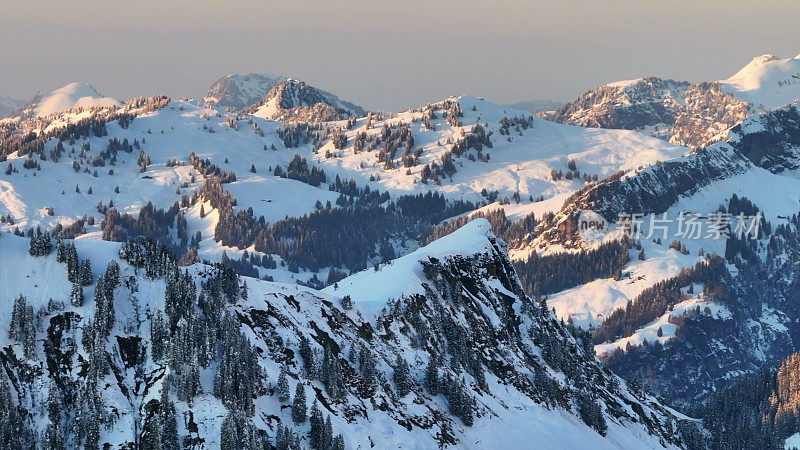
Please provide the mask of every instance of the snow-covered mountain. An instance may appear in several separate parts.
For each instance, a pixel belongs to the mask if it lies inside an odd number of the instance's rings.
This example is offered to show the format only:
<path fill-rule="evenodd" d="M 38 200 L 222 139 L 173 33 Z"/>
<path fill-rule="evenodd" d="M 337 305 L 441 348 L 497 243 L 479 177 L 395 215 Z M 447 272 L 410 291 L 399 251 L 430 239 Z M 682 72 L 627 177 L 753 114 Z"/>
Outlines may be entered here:
<path fill-rule="evenodd" d="M 269 222 L 314 211 L 315 201 L 334 202 L 339 193 L 298 180 L 274 175 L 278 165 L 287 170 L 296 154 L 326 173 L 328 185 L 337 177 L 354 180 L 355 185 L 385 191 L 393 197 L 422 194 L 434 189 L 448 198 L 476 202 L 512 199 L 518 191 L 521 202 L 507 205 L 525 209 L 559 208 L 558 199 L 588 184 L 583 178 L 603 178 L 622 168 L 633 168 L 674 157 L 687 150 L 631 131 L 587 129 L 556 124 L 467 96 L 389 117 L 375 116 L 354 120 L 349 130 L 344 122 L 309 128 L 287 126 L 249 116 L 238 116 L 200 107 L 194 102 L 172 101 L 154 110 L 152 106 L 168 100 L 151 99 L 97 112 L 95 121 L 109 120 L 124 112 L 136 118 L 105 123 L 97 136 L 92 130 L 71 144 L 57 130 L 66 124 L 88 119 L 86 113 L 64 114 L 44 123 L 32 119 L 12 127 L 18 137 L 25 130 L 47 130 L 41 141 L 46 159 L 35 158 L 36 170 L 23 169 L 28 156 L 13 137 L 3 144 L 5 149 L 16 151 L 6 155 L 13 172 L 0 175 L 5 188 L 0 215 L 13 215 L 15 225 L 4 224 L 4 228 L 46 226 L 96 213 L 96 201 L 113 201 L 119 211 L 137 213 L 147 200 L 164 209 L 202 184 L 202 175 L 189 162 L 191 152 L 236 175 L 237 180 L 227 186 L 244 207 L 251 206 Z M 42 186 L 29 181 L 34 176 L 56 181 Z M 143 151 L 150 161 L 142 173 L 138 160 Z M 125 148 L 117 152 L 114 166 L 110 165 L 109 148 Z M 582 173 L 576 177 L 568 166 L 571 159 Z M 555 198 L 557 203 L 536 202 L 541 198 Z M 40 212 L 54 205 L 53 216 Z M 276 189 L 288 195 L 270 195 Z M 385 150 L 395 148 L 391 157 Z M 64 155 L 54 159 L 50 153 Z"/>
<path fill-rule="evenodd" d="M 550 118 L 558 122 L 591 127 L 634 129 L 665 139 L 677 144 L 700 147 L 718 134 L 737 124 L 751 114 L 774 109 L 795 102 L 800 96 L 800 58 L 779 59 L 773 54 L 758 56 L 735 74 L 724 80 L 694 84 L 686 82 L 650 77 L 611 83 L 590 91 L 559 109 Z"/>
<path fill-rule="evenodd" d="M 795 102 L 800 96 L 800 55 L 793 58 L 783 59 L 771 54 L 767 54 L 756 57 L 735 74 L 724 80 L 720 81 L 724 91 L 749 104 L 752 111 L 768 111 Z"/>
<path fill-rule="evenodd" d="M 103 108 L 121 105 L 118 100 L 101 95 L 91 85 L 79 83 L 70 83 L 60 88 L 44 93 L 39 92 L 23 105 L 16 110 L 13 115 L 18 115 L 24 118 L 33 117 L 43 117 L 78 108 Z"/>
<path fill-rule="evenodd" d="M 261 101 L 244 109 L 245 113 L 271 120 L 286 122 L 298 122 L 311 123 L 341 120 L 353 116 L 360 116 L 365 113 L 363 109 L 351 103 L 340 100 L 334 95 L 311 86 L 302 81 L 290 79 L 275 84 Z"/>
<path fill-rule="evenodd" d="M 152 417 L 187 417 L 176 433 L 196 443 L 218 446 L 234 422 L 240 439 L 251 420 L 260 435 L 276 443 L 277 425 L 290 423 L 286 404 L 274 400 L 279 367 L 285 364 L 292 383 L 302 379 L 348 444 L 415 441 L 422 449 L 451 443 L 466 446 L 497 441 L 519 446 L 534 428 L 562 446 L 614 447 L 680 445 L 684 438 L 673 430 L 693 426 L 642 392 L 632 392 L 595 361 L 587 335 L 575 334 L 522 292 L 506 255 L 505 245 L 490 234 L 483 220 L 381 268 L 380 264 L 423 244 L 434 223 L 520 191 L 530 196 L 517 206 L 538 207 L 532 196 L 566 194 L 592 180 L 578 181 L 576 164 L 601 176 L 676 155 L 687 150 L 628 131 L 584 129 L 555 124 L 471 97 L 454 98 L 394 116 L 380 115 L 314 125 L 291 125 L 205 108 L 192 101 L 155 97 L 4 123 L 1 227 L 30 237 L 3 235 L 3 258 L 25 257 L 17 272 L 3 271 L 5 298 L 26 297 L 41 325 L 15 325 L 6 355 L 10 404 L 19 404 L 15 418 L 40 433 L 74 441 L 142 442 L 174 432 Z M 159 355 L 150 332 L 157 313 L 174 314 L 169 263 L 144 261 L 134 254 L 156 251 L 147 244 L 123 244 L 144 237 L 163 242 L 206 291 L 226 271 L 192 263 L 206 259 L 246 275 L 246 295 L 232 294 L 230 307 L 250 342 L 262 350 L 253 403 L 240 413 L 213 381 L 225 362 L 207 354 L 194 363 L 179 365 Z M 77 265 L 63 268 L 53 255 L 32 257 L 46 247 L 35 227 L 76 242 L 78 257 L 98 275 L 123 247 L 118 285 L 99 291 L 96 278 L 84 280 L 86 303 L 68 307 Z M 357 361 L 364 347 L 374 351 L 365 364 L 340 357 L 338 370 L 354 381 L 333 388 L 296 356 L 303 338 L 311 339 L 318 353 L 353 351 Z M 437 355 L 448 390 L 437 396 L 423 387 L 427 351 Z M 376 269 L 389 280 L 416 273 L 410 286 L 378 295 L 370 281 Z M 57 399 L 75 395 L 80 407 L 46 419 L 40 412 L 53 392 Z M 398 395 L 393 373 L 402 357 L 417 395 Z M 171 317 L 168 342 L 184 339 L 177 330 L 197 326 L 191 317 Z M 26 350 L 25 338 L 53 342 L 58 353 L 37 344 Z M 516 423 L 520 433 L 499 432 L 493 423 Z M 21 374 L 46 368 L 48 374 L 25 381 Z M 305 423 L 290 427 L 306 440 L 310 432 Z M 356 303 L 352 312 L 339 307 L 345 296 Z M 327 279 L 330 287 L 320 294 L 303 285 L 319 287 Z M 212 314 L 200 300 L 190 309 Z M 257 278 L 287 281 L 294 285 L 277 285 Z M 367 302 L 355 293 L 374 290 Z M 320 356 L 322 368 L 336 364 Z M 223 333 L 213 339 L 239 339 Z M 569 170 L 571 181 L 556 172 Z M 653 150 L 639 152 L 643 141 Z M 65 341 L 54 341 L 57 328 Z M 440 185 L 442 195 L 429 192 Z"/>
<path fill-rule="evenodd" d="M 598 353 L 614 371 L 630 380 L 636 378 L 665 397 L 672 404 L 685 406 L 704 399 L 741 375 L 776 365 L 798 348 L 796 289 L 800 276 L 796 260 L 800 182 L 797 172 L 797 108 L 792 106 L 753 116 L 727 132 L 722 141 L 670 161 L 611 177 L 571 195 L 560 211 L 531 234 L 532 238 L 511 252 L 518 259 L 517 269 L 527 290 L 540 289 L 561 318 L 593 330 Z M 613 223 L 625 210 L 641 213 L 642 237 L 618 247 L 600 247 L 599 254 L 608 254 L 609 268 L 592 272 L 579 264 L 593 248 L 577 237 L 577 215 L 582 210 L 598 211 Z M 763 215 L 758 239 L 716 238 L 708 233 L 715 211 L 732 214 L 731 232 L 737 225 L 736 217 L 739 213 Z M 557 276 L 572 282 L 551 289 L 537 273 L 550 271 L 550 264 L 558 264 L 564 271 Z M 703 226 L 703 232 L 687 234 L 686 224 L 676 219 L 682 215 Z M 671 218 L 663 231 L 654 228 L 661 218 Z"/>
<path fill-rule="evenodd" d="M 268 74 L 249 74 L 245 75 L 233 74 L 224 77 L 212 84 L 204 99 L 205 106 L 218 107 L 236 112 L 240 111 L 271 120 L 290 122 L 320 122 L 343 119 L 352 116 L 359 116 L 365 113 L 363 109 L 351 103 L 341 100 L 335 95 L 294 79 Z"/>
<path fill-rule="evenodd" d="M 526 446 L 533 433 L 555 447 L 720 447 L 719 423 L 698 423 L 664 405 L 704 417 L 699 405 L 748 374 L 777 365 L 800 347 L 797 310 L 800 193 L 800 113 L 779 101 L 792 95 L 792 61 L 763 58 L 727 81 L 694 84 L 649 78 L 608 85 L 585 98 L 586 125 L 645 123 L 662 138 L 706 143 L 694 149 L 634 130 L 564 125 L 471 96 L 453 97 L 399 113 L 368 113 L 297 80 L 226 76 L 204 102 L 160 96 L 116 102 L 77 86 L 36 99 L 22 115 L 0 121 L 0 302 L 9 311 L 1 322 L 0 401 L 15 412 L 4 416 L 22 439 L 64 439 L 73 446 L 86 440 L 143 447 L 179 435 L 189 449 L 265 440 L 282 448 L 334 444 L 349 447 Z M 764 214 L 757 240 L 692 237 L 674 220 L 657 236 L 629 238 L 617 229 L 598 242 L 581 239 L 577 217 L 585 210 L 596 211 L 616 227 L 621 213 L 639 213 L 644 233 L 665 214 L 709 226 L 716 214 Z M 302 384 L 309 409 L 316 398 L 323 422 L 291 421 L 293 391 Z M 63 398 L 78 406 L 50 412 L 47 405 Z M 256 94 L 259 102 L 243 109 L 231 103 Z M 46 251 L 58 236 L 63 242 L 58 251 Z M 428 385 L 433 372 L 446 389 Z"/>
<path fill-rule="evenodd" d="M 210 86 L 204 99 L 205 105 L 236 111 L 246 108 L 264 99 L 272 88 L 279 83 L 287 80 L 287 77 L 269 74 L 252 73 L 244 75 L 238 74 L 230 74 L 221 78 Z"/>
<path fill-rule="evenodd" d="M 13 438 L 24 446 L 35 442 L 69 446 L 148 445 L 152 442 L 180 442 L 191 447 L 226 447 L 236 442 L 281 444 L 287 438 L 318 448 L 342 440 L 346 448 L 401 445 L 427 449 L 450 445 L 483 448 L 486 442 L 509 447 L 526 446 L 532 432 L 547 439 L 550 448 L 612 448 L 680 446 L 695 424 L 661 406 L 647 394 L 632 391 L 596 361 L 584 335 L 577 335 L 524 295 L 505 254 L 504 244 L 492 235 L 486 220 L 476 220 L 457 232 L 381 269 L 387 279 L 414 272 L 414 280 L 394 297 L 372 296 L 367 299 L 369 314 L 361 314 L 364 297 L 342 297 L 370 290 L 374 281 L 359 274 L 324 292 L 238 277 L 221 267 L 193 265 L 185 273 L 149 244 L 115 244 L 83 239 L 45 251 L 40 236 L 30 240 L 6 234 L 0 240 L 3 267 L 12 263 L 25 279 L 2 271 L 5 305 L 0 399 L 12 406 L 3 417 L 18 428 Z"/>

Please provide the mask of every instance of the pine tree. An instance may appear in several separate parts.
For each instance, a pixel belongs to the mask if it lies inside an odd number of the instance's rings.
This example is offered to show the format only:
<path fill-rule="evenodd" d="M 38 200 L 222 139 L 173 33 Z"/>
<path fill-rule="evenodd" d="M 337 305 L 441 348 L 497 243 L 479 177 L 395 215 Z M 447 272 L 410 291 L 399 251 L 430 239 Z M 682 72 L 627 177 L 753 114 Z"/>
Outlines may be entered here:
<path fill-rule="evenodd" d="M 22 342 L 24 338 L 24 329 L 25 311 L 27 307 L 27 302 L 24 296 L 20 295 L 15 299 L 13 306 L 9 330 L 9 339 L 16 342 Z"/>
<path fill-rule="evenodd" d="M 242 443 L 236 427 L 236 419 L 233 411 L 229 411 L 228 414 L 222 424 L 220 434 L 221 432 L 220 441 L 220 448 L 225 449 L 237 449 L 242 448 Z"/>
<path fill-rule="evenodd" d="M 322 449 L 328 449 L 332 448 L 333 444 L 333 430 L 330 415 L 327 415 L 325 422 L 325 426 L 322 439 Z"/>
<path fill-rule="evenodd" d="M 80 264 L 80 276 L 79 274 L 80 283 L 84 286 L 88 286 L 92 284 L 93 280 L 93 276 L 89 259 L 83 259 Z"/>
<path fill-rule="evenodd" d="M 50 383 L 47 404 L 48 417 L 49 422 L 45 430 L 44 447 L 49 450 L 56 450 L 64 448 L 64 440 L 62 424 L 61 410 L 63 407 L 63 398 L 61 397 L 59 389 L 55 383 Z"/>
<path fill-rule="evenodd" d="M 602 435 L 605 435 L 607 428 L 607 424 L 601 407 L 592 397 L 588 392 L 582 392 L 577 397 L 577 404 L 581 418 L 585 423 L 593 428 Z"/>
<path fill-rule="evenodd" d="M 432 355 L 427 366 L 426 367 L 424 381 L 424 385 L 429 394 L 436 396 L 440 391 L 439 387 L 440 383 L 439 380 L 438 369 L 435 355 Z"/>
<path fill-rule="evenodd" d="M 160 312 L 156 312 L 150 323 L 151 341 L 151 355 L 154 362 L 161 362 L 164 355 L 164 351 L 167 338 L 167 333 L 164 327 L 164 322 L 163 317 Z"/>
<path fill-rule="evenodd" d="M 311 348 L 309 339 L 302 335 L 300 342 L 299 349 L 299 355 L 303 358 L 303 365 L 307 376 L 311 379 L 316 379 L 317 377 L 316 363 L 315 359 L 316 359 L 315 355 Z"/>
<path fill-rule="evenodd" d="M 340 398 L 343 394 L 343 390 L 340 384 L 341 382 L 341 367 L 337 357 L 332 352 L 327 344 L 324 348 L 323 362 L 320 379 L 329 395 L 334 398 Z"/>
<path fill-rule="evenodd" d="M 316 399 L 312 406 L 309 419 L 310 425 L 310 432 L 309 436 L 310 446 L 315 449 L 324 449 L 323 445 L 324 419 L 318 407 Z"/>
<path fill-rule="evenodd" d="M 67 269 L 68 281 L 75 283 L 80 283 L 80 264 L 76 249 L 74 243 L 70 243 L 66 246 L 65 255 L 65 261 L 67 265 Z"/>
<path fill-rule="evenodd" d="M 0 442 L 3 448 L 16 449 L 21 449 L 34 448 L 31 430 L 27 426 L 25 419 L 20 413 L 17 400 L 11 390 L 9 384 L 9 380 L 5 370 L 0 370 Z"/>
<path fill-rule="evenodd" d="M 375 362 L 370 352 L 365 347 L 361 347 L 359 354 L 359 367 L 361 374 L 364 387 L 369 391 L 376 383 Z"/>
<path fill-rule="evenodd" d="M 294 423 L 298 424 L 302 423 L 306 420 L 306 416 L 307 412 L 306 405 L 305 389 L 302 382 L 298 382 L 296 388 L 295 395 L 292 407 L 292 419 Z"/>
<path fill-rule="evenodd" d="M 174 404 L 168 399 L 168 390 L 162 387 L 162 393 L 160 405 L 161 421 L 162 428 L 161 433 L 162 449 L 180 449 L 179 444 L 177 424 L 175 414 L 175 409 Z"/>
<path fill-rule="evenodd" d="M 413 385 L 408 364 L 402 357 L 398 355 L 393 374 L 393 378 L 397 392 L 399 397 L 403 397 L 410 393 Z"/>
<path fill-rule="evenodd" d="M 43 233 L 40 227 L 37 227 L 31 238 L 30 243 L 29 254 L 34 257 L 45 256 L 49 254 L 52 250 L 52 244 L 50 236 L 48 233 Z"/>
<path fill-rule="evenodd" d="M 66 247 L 61 238 L 59 237 L 56 241 L 56 261 L 60 263 L 66 263 Z"/>
<path fill-rule="evenodd" d="M 345 450 L 345 442 L 342 434 L 338 434 L 333 440 L 332 446 L 332 450 Z"/>
<path fill-rule="evenodd" d="M 284 402 L 288 401 L 290 398 L 290 390 L 286 372 L 285 366 L 282 366 L 278 379 L 276 388 L 278 396 L 279 401 Z"/>
<path fill-rule="evenodd" d="M 289 440 L 287 435 L 288 429 L 285 428 L 282 423 L 279 422 L 277 426 L 276 432 L 275 443 L 275 448 L 278 450 L 288 450 L 289 446 Z"/>

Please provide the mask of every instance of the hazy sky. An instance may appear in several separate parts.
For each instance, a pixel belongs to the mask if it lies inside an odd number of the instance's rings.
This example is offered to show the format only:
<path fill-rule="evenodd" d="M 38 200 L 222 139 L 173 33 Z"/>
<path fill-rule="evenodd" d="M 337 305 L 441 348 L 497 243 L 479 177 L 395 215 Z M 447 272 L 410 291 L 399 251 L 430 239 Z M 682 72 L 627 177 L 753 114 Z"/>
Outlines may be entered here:
<path fill-rule="evenodd" d="M 120 2 L 0 0 L 0 94 L 26 99 L 36 91 L 56 88 L 73 81 L 89 82 L 102 94 L 122 99 L 140 95 L 201 96 L 212 82 L 226 73 L 270 72 L 299 78 L 369 108 L 400 109 L 437 100 L 452 94 L 471 94 L 502 104 L 535 99 L 567 100 L 592 87 L 611 81 L 654 75 L 696 81 L 726 78 L 756 55 L 770 52 L 786 58 L 800 53 L 800 2 L 790 1 L 521 1 L 507 2 L 435 1 L 306 2 L 226 1 Z"/>

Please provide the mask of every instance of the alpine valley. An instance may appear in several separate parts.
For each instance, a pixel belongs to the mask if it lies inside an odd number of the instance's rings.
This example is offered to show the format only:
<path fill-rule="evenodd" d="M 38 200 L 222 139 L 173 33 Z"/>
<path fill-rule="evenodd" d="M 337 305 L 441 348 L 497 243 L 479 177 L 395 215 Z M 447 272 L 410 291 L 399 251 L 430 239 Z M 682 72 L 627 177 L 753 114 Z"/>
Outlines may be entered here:
<path fill-rule="evenodd" d="M 224 449 L 465 448 L 776 448 L 800 444 L 800 194 L 800 59 L 763 55 L 722 81 L 693 83 L 649 77 L 603 85 L 562 106 L 527 106 L 538 112 L 490 103 L 479 97 L 451 97 L 402 112 L 369 111 L 300 80 L 269 74 L 228 75 L 215 82 L 203 99 L 152 97 L 114 100 L 79 82 L 35 94 L 28 103 L 1 97 L 0 152 L 0 437 L 3 448 Z M 616 227 L 623 213 L 639 213 L 644 227 L 660 218 L 690 215 L 704 227 L 719 213 L 761 217 L 754 238 L 685 235 L 673 221 L 657 236 L 612 232 L 596 242 L 580 238 L 578 216 L 589 209 Z"/>

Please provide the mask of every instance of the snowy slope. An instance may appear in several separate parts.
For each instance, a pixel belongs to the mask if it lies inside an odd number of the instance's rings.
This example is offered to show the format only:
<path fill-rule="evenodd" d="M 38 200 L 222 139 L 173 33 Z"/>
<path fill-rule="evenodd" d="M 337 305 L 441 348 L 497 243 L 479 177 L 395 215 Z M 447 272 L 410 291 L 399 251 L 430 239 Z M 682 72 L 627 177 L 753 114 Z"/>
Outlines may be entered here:
<path fill-rule="evenodd" d="M 317 153 L 316 160 L 324 166 L 333 165 L 349 177 L 362 176 L 380 177 L 379 186 L 392 192 L 424 192 L 433 188 L 451 198 L 479 199 L 480 190 L 499 191 L 499 197 L 510 197 L 518 191 L 523 199 L 553 196 L 573 191 L 585 185 L 583 180 L 552 180 L 551 170 L 566 171 L 569 160 L 575 160 L 578 170 L 583 174 L 597 175 L 602 178 L 622 169 L 630 169 L 679 156 L 689 150 L 629 131 L 588 129 L 556 124 L 531 116 L 524 112 L 493 104 L 474 97 L 464 96 L 426 107 L 397 114 L 390 118 L 372 121 L 371 127 L 367 130 L 366 119 L 358 119 L 354 128 L 343 131 L 348 138 L 347 146 L 339 150 L 328 140 Z M 419 163 L 412 167 L 403 167 L 399 151 L 395 159 L 395 169 L 387 169 L 378 159 L 378 151 L 353 152 L 353 141 L 357 133 L 366 133 L 368 137 L 380 135 L 382 126 L 396 127 L 401 124 L 409 125 L 414 138 L 414 147 L 421 149 Z M 425 165 L 441 164 L 441 159 L 451 148 L 463 135 L 474 130 L 478 123 L 490 137 L 492 147 L 483 146 L 482 152 L 491 155 L 487 162 L 477 160 L 478 151 L 469 147 L 464 155 L 454 158 L 457 171 L 450 177 L 440 179 L 440 185 L 423 184 L 420 177 Z M 457 103 L 463 113 L 460 126 L 451 126 L 445 119 L 445 104 Z M 502 121 L 514 118 L 531 121 L 531 127 L 510 126 L 510 135 L 501 135 Z M 437 118 L 432 120 L 435 129 L 428 129 L 420 123 L 428 108 L 436 111 Z"/>
<path fill-rule="evenodd" d="M 701 248 L 707 253 L 725 254 L 725 240 L 707 238 L 707 233 L 703 231 L 699 239 L 680 239 L 686 244 L 689 254 L 685 255 L 668 247 L 670 241 L 679 233 L 677 220 L 667 227 L 666 235 L 670 238 L 661 245 L 655 244 L 652 240 L 642 239 L 641 243 L 648 258 L 644 261 L 637 260 L 636 252 L 631 252 L 630 262 L 623 268 L 624 278 L 620 280 L 601 279 L 552 295 L 547 302 L 556 309 L 557 316 L 565 320 L 571 317 L 577 325 L 587 327 L 590 323 L 596 326 L 615 309 L 623 307 L 646 288 L 666 279 L 674 277 L 684 268 L 692 267 L 703 258 L 697 255 Z M 721 205 L 726 204 L 732 195 L 748 198 L 760 208 L 766 220 L 775 225 L 787 222 L 785 218 L 800 211 L 800 182 L 797 178 L 777 175 L 758 167 L 753 167 L 745 173 L 712 183 L 690 196 L 682 198 L 663 213 L 655 215 L 649 214 L 642 217 L 644 236 L 649 232 L 651 220 L 655 220 L 665 214 L 674 220 L 682 212 L 694 212 L 706 218 L 701 220 L 703 230 L 708 230 L 708 216 Z M 662 231 L 658 230 L 653 237 L 662 236 Z"/>
<path fill-rule="evenodd" d="M 750 104 L 756 111 L 774 109 L 796 101 L 800 98 L 800 58 L 792 58 L 782 59 L 772 54 L 766 54 L 756 57 L 731 77 L 721 81 L 724 90 L 731 93 L 738 98 Z"/>
<path fill-rule="evenodd" d="M 87 84 L 77 83 L 70 83 L 60 88 L 44 93 L 39 93 L 23 107 L 22 115 L 25 116 L 31 115 L 35 117 L 43 117 L 69 110 L 77 108 L 108 107 L 119 106 L 120 102 L 118 100 L 104 96 L 99 93 L 91 86 Z"/>
<path fill-rule="evenodd" d="M 439 185 L 419 183 L 419 175 L 425 163 L 438 161 L 449 147 L 438 143 L 457 140 L 462 130 L 471 130 L 471 126 L 450 127 L 442 117 L 436 120 L 437 130 L 424 130 L 412 123 L 416 146 L 422 149 L 419 165 L 411 168 L 384 169 L 378 162 L 375 150 L 353 153 L 352 146 L 337 151 L 329 140 L 316 152 L 310 144 L 287 149 L 276 134 L 279 124 L 257 118 L 237 117 L 196 106 L 194 102 L 174 101 L 164 108 L 141 114 L 125 129 L 114 122 L 107 124 L 108 136 L 92 136 L 65 149 L 66 155 L 58 161 L 40 161 L 41 171 L 22 169 L 25 158 L 12 155 L 7 162 L 20 172 L 7 174 L 0 172 L 0 215 L 11 214 L 19 226 L 53 225 L 92 213 L 98 201 L 113 202 L 121 211 L 136 212 L 148 201 L 161 208 L 166 208 L 202 183 L 202 177 L 187 163 L 191 152 L 237 174 L 237 181 L 229 186 L 244 207 L 251 206 L 271 221 L 312 211 L 316 201 L 326 202 L 336 197 L 325 188 L 316 188 L 294 180 L 274 178 L 268 170 L 280 164 L 284 169 L 297 153 L 332 177 L 354 178 L 359 186 L 366 185 L 398 195 L 436 190 L 449 198 L 482 201 L 481 190 L 498 191 L 501 199 L 519 191 L 525 205 L 537 208 L 528 198 L 543 196 L 546 200 L 572 192 L 586 184 L 582 180 L 551 180 L 551 170 L 567 171 L 567 161 L 573 159 L 582 173 L 607 176 L 622 168 L 631 169 L 677 156 L 688 150 L 634 132 L 619 130 L 586 129 L 560 125 L 534 118 L 532 127 L 505 138 L 498 133 L 499 120 L 522 113 L 466 96 L 461 100 L 465 123 L 481 120 L 493 134 L 489 162 L 473 161 L 464 155 L 456 160 L 459 171 Z M 111 138 L 140 142 L 141 148 L 151 159 L 148 170 L 141 174 L 136 163 L 138 150 L 128 155 L 120 151 L 113 175 L 109 175 L 109 167 L 87 167 L 86 161 L 102 152 Z M 346 135 L 352 136 L 359 132 L 377 133 L 384 122 L 393 124 L 417 121 L 421 113 L 408 112 L 384 121 L 375 120 L 373 129 L 366 131 L 363 118 Z M 53 138 L 45 146 L 45 154 L 58 144 Z M 31 181 L 42 176 L 54 182 L 38 184 Z M 48 216 L 42 211 L 50 205 L 55 209 L 55 216 Z M 183 161 L 184 165 L 166 167 L 167 160 Z M 79 172 L 73 170 L 73 161 L 84 162 Z M 81 156 L 80 146 L 87 141 L 90 149 Z M 336 151 L 336 157 L 324 157 L 327 150 Z M 227 122 L 230 118 L 237 125 L 235 130 Z M 197 184 L 190 184 L 193 173 Z"/>
<path fill-rule="evenodd" d="M 378 315 L 389 299 L 398 299 L 403 296 L 410 296 L 414 294 L 425 294 L 422 284 L 425 279 L 420 262 L 431 258 L 444 258 L 455 255 L 470 255 L 489 252 L 492 247 L 488 238 L 493 237 L 489 223 L 484 219 L 475 219 L 455 232 L 411 253 L 394 260 L 376 270 L 369 269 L 358 273 L 340 281 L 336 287 L 332 286 L 325 288 L 323 292 L 341 297 L 348 295 L 358 304 L 360 309 L 371 316 Z"/>
<path fill-rule="evenodd" d="M 487 366 L 488 390 L 470 386 L 470 393 L 478 399 L 474 425 L 466 426 L 449 414 L 444 396 L 430 395 L 421 387 L 426 350 L 409 346 L 408 325 L 383 328 L 390 315 L 362 322 L 359 303 L 353 311 L 342 310 L 340 297 L 292 286 L 246 279 L 247 299 L 241 298 L 228 307 L 241 319 L 241 330 L 258 350 L 258 361 L 267 387 L 254 400 L 253 424 L 273 445 L 277 423 L 288 425 L 303 437 L 309 431 L 307 423 L 292 424 L 289 406 L 278 400 L 274 388 L 281 365 L 288 365 L 291 391 L 299 381 L 306 385 L 307 405 L 319 401 L 321 410 L 332 418 L 334 433 L 342 433 L 348 449 L 362 446 L 436 448 L 445 443 L 465 448 L 485 448 L 486 443 L 512 448 L 529 447 L 531 434 L 547 437 L 541 448 L 660 448 L 676 446 L 680 438 L 666 432 L 678 419 L 650 398 L 639 400 L 600 369 L 596 362 L 586 362 L 585 372 L 594 374 L 599 395 L 609 401 L 605 415 L 608 428 L 603 436 L 585 424 L 571 405 L 548 404 Z M 50 392 L 70 378 L 80 393 L 89 381 L 77 367 L 93 357 L 84 351 L 81 330 L 95 312 L 94 283 L 85 288 L 83 306 L 69 306 L 65 266 L 55 261 L 55 254 L 35 258 L 27 255 L 28 239 L 5 234 L 0 239 L 0 262 L 5 268 L 13 258 L 18 276 L 5 278 L 3 297 L 25 296 L 44 326 L 36 332 L 41 342 L 57 333 L 62 350 L 74 339 L 76 352 L 41 376 L 25 382 L 18 376 L 26 370 L 44 370 L 53 352 L 40 343 L 35 346 L 35 356 L 22 358 L 22 345 L 8 340 L 11 302 L 4 302 L 0 327 L 5 369 L 15 376 L 12 386 L 26 408 L 33 412 L 29 425 L 40 434 L 49 422 L 44 406 Z M 122 284 L 114 290 L 115 319 L 110 338 L 102 349 L 112 369 L 99 379 L 97 397 L 103 411 L 107 411 L 97 438 L 114 446 L 138 441 L 150 410 L 158 403 L 162 386 L 175 369 L 171 363 L 153 360 L 149 331 L 154 313 L 164 314 L 165 280 L 143 276 L 143 272 L 120 260 Z M 458 309 L 461 320 L 477 321 L 472 330 L 479 342 L 500 329 L 499 298 L 513 294 L 513 281 L 502 278 L 502 244 L 493 241 L 486 222 L 477 220 L 455 235 L 466 242 L 460 250 L 452 238 L 429 245 L 428 258 L 441 257 L 440 273 L 460 274 L 455 257 L 468 260 L 495 273 L 473 280 L 469 301 Z M 180 401 L 180 390 L 167 396 L 175 405 L 178 435 L 200 440 L 206 447 L 219 448 L 222 423 L 228 413 L 223 403 L 213 395 L 214 364 L 199 371 L 201 390 L 190 402 Z M 356 389 L 358 379 L 345 356 L 345 350 L 366 346 L 374 356 L 378 375 L 389 379 L 397 357 L 407 360 L 417 387 L 399 399 L 387 385 L 375 387 L 375 393 L 363 398 Z M 307 379 L 300 367 L 297 348 L 299 337 L 310 337 L 315 350 L 334 341 L 350 387 L 343 399 L 332 399 L 322 381 Z M 78 256 L 91 260 L 93 272 L 100 275 L 109 261 L 116 260 L 119 244 L 77 240 Z M 544 315 L 521 316 L 524 326 L 560 339 L 561 325 Z M 197 283 L 215 277 L 213 268 L 197 265 L 189 269 Z M 513 356 L 514 369 L 533 377 L 531 365 Z M 559 369 L 544 366 L 550 375 L 537 371 L 535 376 L 562 379 Z M 67 407 L 60 414 L 68 424 L 77 412 Z M 570 383 L 557 382 L 568 398 L 573 395 Z M 383 269 L 403 275 L 407 269 L 400 264 Z M 140 362 L 131 362 L 131 345 L 142 354 Z M 434 294 L 441 307 L 453 307 L 439 294 Z M 436 281 L 421 275 L 417 281 L 431 285 Z M 436 331 L 431 337 L 431 343 L 445 338 Z M 64 431 L 64 437 L 77 446 L 74 436 Z M 365 329 L 374 330 L 375 338 L 362 334 Z M 535 365 L 545 364 L 534 353 Z M 191 425 L 180 419 L 191 417 Z"/>

